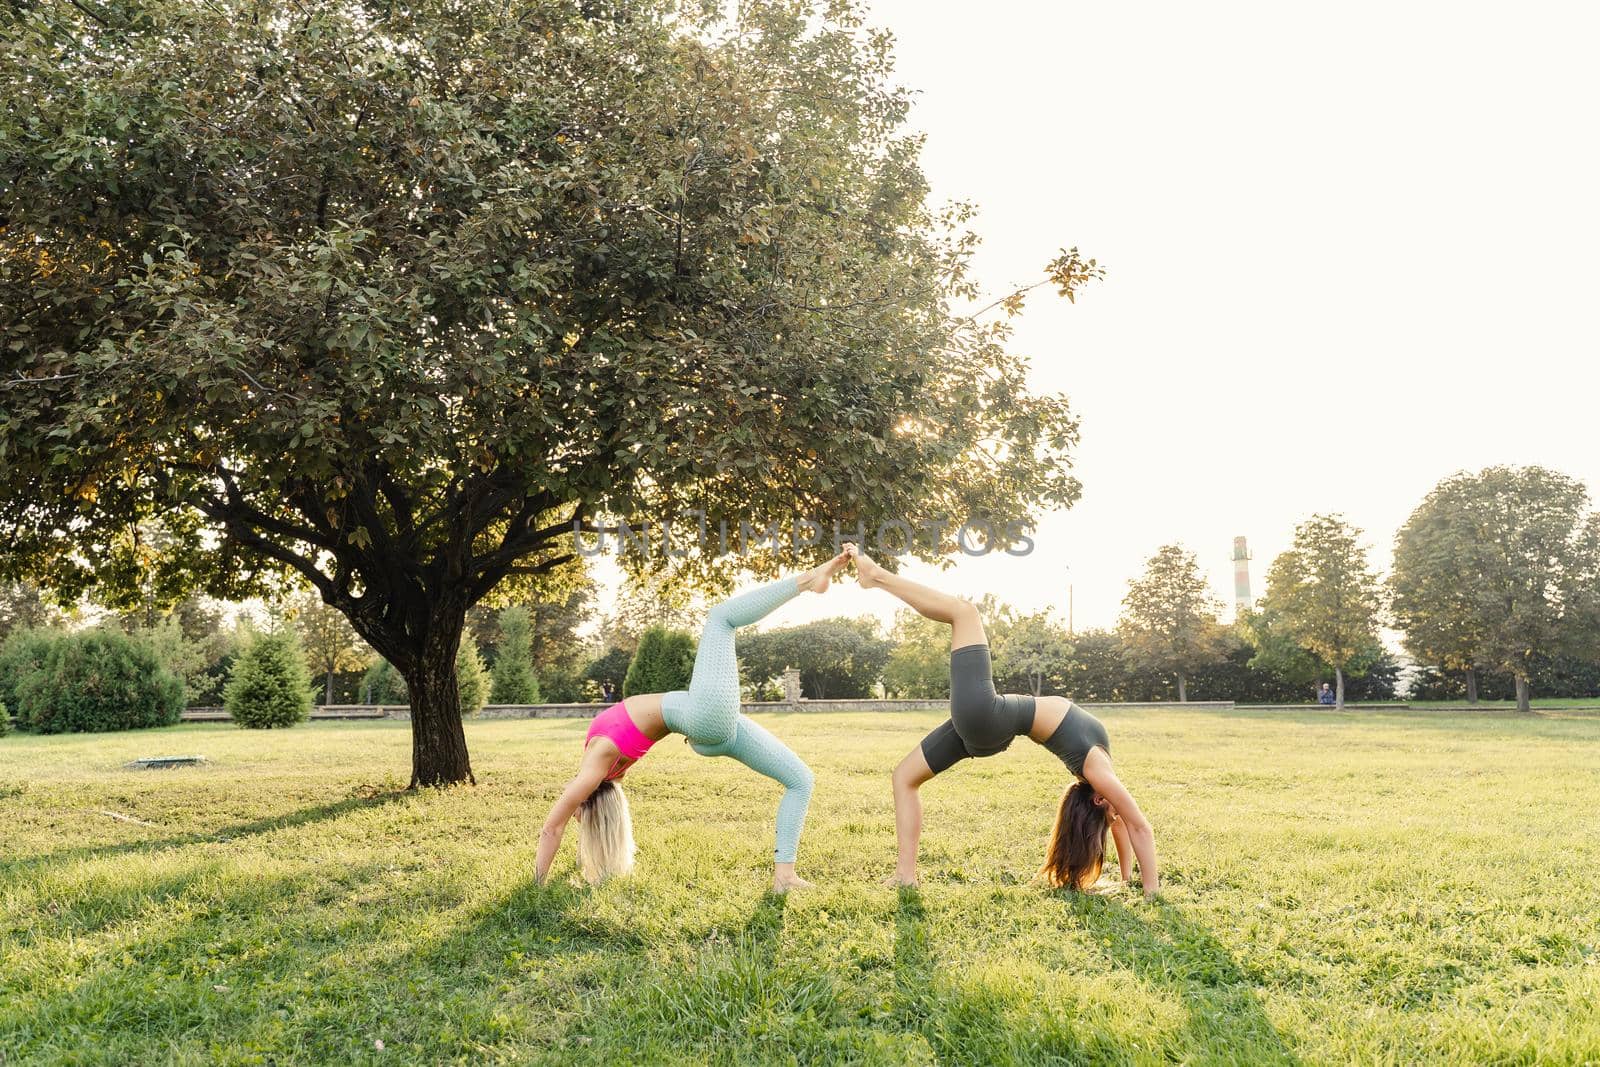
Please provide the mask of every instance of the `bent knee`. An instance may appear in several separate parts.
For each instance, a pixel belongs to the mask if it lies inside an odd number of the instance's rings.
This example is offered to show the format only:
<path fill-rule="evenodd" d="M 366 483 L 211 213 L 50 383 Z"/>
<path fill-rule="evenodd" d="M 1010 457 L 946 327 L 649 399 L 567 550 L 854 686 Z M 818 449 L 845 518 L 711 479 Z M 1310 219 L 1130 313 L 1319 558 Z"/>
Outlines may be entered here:
<path fill-rule="evenodd" d="M 809 797 L 814 787 L 815 776 L 808 766 L 801 764 L 789 770 L 783 777 L 782 782 L 789 791 Z"/>
<path fill-rule="evenodd" d="M 894 770 L 891 775 L 892 784 L 897 790 L 911 788 L 919 783 L 919 770 L 913 760 L 908 759 L 901 762 Z"/>

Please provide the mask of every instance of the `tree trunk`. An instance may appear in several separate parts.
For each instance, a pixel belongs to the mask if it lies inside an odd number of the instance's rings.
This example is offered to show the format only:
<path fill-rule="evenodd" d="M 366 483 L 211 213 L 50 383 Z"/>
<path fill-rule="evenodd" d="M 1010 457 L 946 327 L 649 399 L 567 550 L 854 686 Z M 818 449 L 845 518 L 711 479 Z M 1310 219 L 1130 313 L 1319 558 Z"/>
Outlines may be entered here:
<path fill-rule="evenodd" d="M 1336 698 L 1335 705 L 1336 709 L 1342 710 L 1345 702 L 1345 682 L 1342 668 L 1336 667 Z"/>
<path fill-rule="evenodd" d="M 1187 702 L 1186 687 L 1186 680 L 1184 674 L 1180 673 L 1177 675 L 1178 689 L 1178 698 L 1180 703 Z"/>
<path fill-rule="evenodd" d="M 333 700 L 334 671 L 329 669 L 326 674 L 324 706 L 332 705 Z"/>
<path fill-rule="evenodd" d="M 1531 711 L 1529 679 L 1517 675 L 1515 682 L 1517 710 L 1523 712 Z"/>
<path fill-rule="evenodd" d="M 1477 681 L 1475 669 L 1469 667 L 1465 673 L 1467 696 L 1467 700 L 1469 704 L 1477 704 L 1479 700 Z"/>
<path fill-rule="evenodd" d="M 1030 682 L 1033 696 L 1037 699 L 1041 695 L 1042 687 L 1042 673 L 1030 675 Z"/>
<path fill-rule="evenodd" d="M 454 662 L 463 630 L 458 621 L 454 627 L 445 626 L 429 635 L 423 653 L 405 676 L 410 692 L 410 711 L 413 741 L 413 773 L 410 788 L 475 782 L 465 741 Z"/>

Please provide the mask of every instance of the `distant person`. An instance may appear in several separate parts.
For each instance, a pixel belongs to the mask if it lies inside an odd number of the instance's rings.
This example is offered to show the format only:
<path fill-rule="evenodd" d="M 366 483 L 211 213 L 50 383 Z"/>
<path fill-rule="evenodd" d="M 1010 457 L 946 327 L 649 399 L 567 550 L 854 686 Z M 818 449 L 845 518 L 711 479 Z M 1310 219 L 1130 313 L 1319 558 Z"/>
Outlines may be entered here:
<path fill-rule="evenodd" d="M 1336 704 L 1336 695 L 1328 683 L 1324 682 L 1321 686 L 1317 699 L 1319 704 L 1331 706 Z"/>
<path fill-rule="evenodd" d="M 616 701 L 616 693 L 612 684 L 608 681 L 602 683 L 602 696 L 603 702 L 610 704 Z"/>

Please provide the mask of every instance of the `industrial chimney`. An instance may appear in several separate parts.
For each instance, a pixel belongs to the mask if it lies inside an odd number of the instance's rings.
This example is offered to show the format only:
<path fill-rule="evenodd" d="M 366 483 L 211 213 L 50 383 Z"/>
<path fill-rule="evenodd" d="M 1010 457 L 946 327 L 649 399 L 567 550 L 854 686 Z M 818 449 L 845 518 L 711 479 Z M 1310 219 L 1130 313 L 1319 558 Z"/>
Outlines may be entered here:
<path fill-rule="evenodd" d="M 1253 607 L 1250 588 L 1249 561 L 1251 557 L 1247 547 L 1247 542 L 1244 536 L 1234 537 L 1233 550 L 1236 612 L 1241 614 Z"/>

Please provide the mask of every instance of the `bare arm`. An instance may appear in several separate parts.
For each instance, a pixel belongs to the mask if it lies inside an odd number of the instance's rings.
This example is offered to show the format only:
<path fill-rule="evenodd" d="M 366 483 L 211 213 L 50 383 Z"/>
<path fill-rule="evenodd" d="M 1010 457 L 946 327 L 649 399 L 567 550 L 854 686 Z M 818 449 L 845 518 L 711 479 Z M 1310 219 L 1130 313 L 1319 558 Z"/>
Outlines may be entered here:
<path fill-rule="evenodd" d="M 536 865 L 536 882 L 544 884 L 568 822 L 604 779 L 608 769 L 619 753 L 614 743 L 605 738 L 597 738 L 586 749 L 578 773 L 566 786 L 555 802 L 540 831 Z"/>
<path fill-rule="evenodd" d="M 1110 759 L 1100 748 L 1091 751 L 1084 764 L 1084 776 L 1100 796 L 1104 797 L 1116 813 L 1137 859 L 1146 899 L 1150 899 L 1160 892 L 1160 881 L 1153 830 L 1132 796 L 1112 770 Z"/>
<path fill-rule="evenodd" d="M 1134 855 L 1133 850 L 1126 827 L 1120 818 L 1113 814 L 1110 829 L 1117 849 L 1121 878 L 1124 883 L 1128 883 L 1132 881 Z"/>

